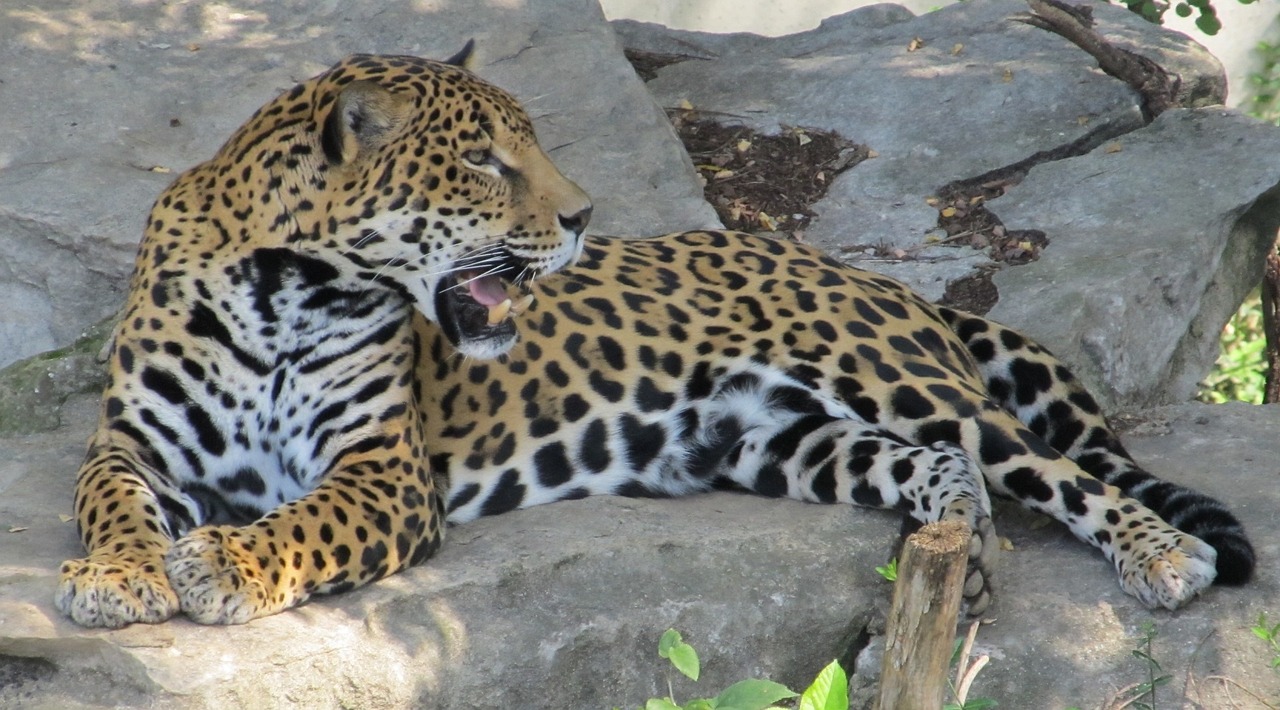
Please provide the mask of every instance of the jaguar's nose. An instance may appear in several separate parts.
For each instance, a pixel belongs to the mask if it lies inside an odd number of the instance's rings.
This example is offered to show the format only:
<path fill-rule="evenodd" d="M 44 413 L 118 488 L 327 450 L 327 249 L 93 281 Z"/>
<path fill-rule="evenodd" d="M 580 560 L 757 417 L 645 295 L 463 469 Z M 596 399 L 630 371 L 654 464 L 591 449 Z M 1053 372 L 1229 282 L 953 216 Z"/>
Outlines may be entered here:
<path fill-rule="evenodd" d="M 558 216 L 561 226 L 579 236 L 583 233 L 589 221 L 592 214 L 592 206 L 588 206 L 573 214 L 567 216 L 562 214 Z"/>

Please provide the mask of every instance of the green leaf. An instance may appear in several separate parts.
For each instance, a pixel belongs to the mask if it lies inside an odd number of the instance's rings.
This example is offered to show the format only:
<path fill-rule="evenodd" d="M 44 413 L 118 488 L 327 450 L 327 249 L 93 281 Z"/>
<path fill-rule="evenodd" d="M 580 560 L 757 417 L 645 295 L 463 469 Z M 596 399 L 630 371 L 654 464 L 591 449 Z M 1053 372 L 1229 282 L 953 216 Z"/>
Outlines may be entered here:
<path fill-rule="evenodd" d="M 818 675 L 813 682 L 804 692 L 801 697 L 798 710 L 847 710 L 849 705 L 846 673 L 834 659 Z"/>
<path fill-rule="evenodd" d="M 890 582 L 895 582 L 898 575 L 898 562 L 897 558 L 893 558 L 885 565 L 875 567 L 875 571 L 881 575 L 886 580 Z"/>
<path fill-rule="evenodd" d="M 661 638 L 659 644 L 659 656 L 668 659 L 677 670 L 692 680 L 697 681 L 700 673 L 700 663 L 696 651 L 689 645 L 683 641 L 679 632 L 669 628 Z"/>
<path fill-rule="evenodd" d="M 644 710 L 683 710 L 681 707 L 668 699 L 662 698 L 653 698 L 647 701 Z"/>
<path fill-rule="evenodd" d="M 1185 2 L 1179 2 L 1174 8 L 1176 15 L 1183 18 L 1189 17 L 1192 13 L 1192 9 L 1190 5 Z"/>
<path fill-rule="evenodd" d="M 1203 14 L 1195 20 L 1196 26 L 1207 35 L 1214 36 L 1221 28 L 1221 23 L 1215 15 Z"/>
<path fill-rule="evenodd" d="M 797 697 L 797 694 L 785 686 L 773 681 L 756 679 L 747 679 L 735 683 L 727 688 L 711 701 L 711 707 L 717 710 L 763 710 L 778 700 Z"/>
<path fill-rule="evenodd" d="M 999 706 L 996 700 L 988 698 L 974 698 L 966 700 L 962 710 L 987 710 Z"/>
<path fill-rule="evenodd" d="M 658 650 L 660 657 L 667 658 L 671 648 L 677 644 L 682 643 L 682 637 L 680 633 L 674 629 L 669 628 L 660 638 Z"/>

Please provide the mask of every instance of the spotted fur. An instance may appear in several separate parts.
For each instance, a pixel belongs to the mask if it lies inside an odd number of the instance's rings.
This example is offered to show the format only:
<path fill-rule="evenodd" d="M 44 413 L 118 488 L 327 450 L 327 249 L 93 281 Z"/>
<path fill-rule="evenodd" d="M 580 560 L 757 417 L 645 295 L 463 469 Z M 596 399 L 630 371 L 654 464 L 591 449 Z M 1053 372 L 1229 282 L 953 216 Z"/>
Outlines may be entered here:
<path fill-rule="evenodd" d="M 1244 582 L 1253 568 L 1253 552 L 1239 522 L 1217 501 L 1150 476 L 1127 455 L 1088 393 L 1050 353 L 1007 327 L 928 303 L 894 280 L 846 266 L 807 246 L 732 232 L 693 232 L 639 240 L 583 237 L 591 202 L 538 148 L 528 118 L 513 98 L 452 63 L 357 54 L 266 104 L 208 161 L 183 174 L 158 198 L 144 233 L 124 317 L 116 331 L 100 423 L 76 483 L 76 514 L 87 557 L 65 562 L 55 603 L 79 624 L 109 627 L 166 620 L 180 611 L 201 623 L 239 623 L 367 583 L 427 559 L 441 544 L 445 523 L 594 494 L 669 496 L 731 485 L 769 496 L 897 509 L 919 522 L 960 518 L 974 529 L 966 599 L 975 612 L 987 606 L 994 540 L 988 490 L 1056 518 L 1114 562 L 1123 587 L 1147 604 L 1177 608 L 1214 581 Z"/>

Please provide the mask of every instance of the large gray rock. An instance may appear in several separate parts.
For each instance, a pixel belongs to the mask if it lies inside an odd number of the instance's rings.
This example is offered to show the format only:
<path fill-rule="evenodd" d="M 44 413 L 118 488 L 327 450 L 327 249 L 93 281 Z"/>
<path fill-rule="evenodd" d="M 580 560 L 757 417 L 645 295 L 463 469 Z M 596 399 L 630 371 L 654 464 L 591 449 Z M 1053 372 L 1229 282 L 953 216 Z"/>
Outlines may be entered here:
<path fill-rule="evenodd" d="M 373 4 L 286 2 L 143 4 L 119 0 L 42 2 L 4 12 L 0 27 L 0 296 L 0 365 L 72 342 L 88 326 L 111 314 L 121 302 L 150 202 L 179 171 L 208 158 L 254 110 L 278 93 L 352 52 L 405 53 L 445 58 L 471 37 L 479 40 L 478 73 L 515 92 L 527 104 L 543 142 L 562 169 L 591 192 L 597 204 L 592 228 L 600 233 L 671 230 L 718 224 L 667 121 L 624 60 L 595 0 L 546 0 L 513 7 L 486 5 L 462 9 L 443 2 L 384 2 Z"/>
<path fill-rule="evenodd" d="M 78 553 L 71 513 L 69 474 L 83 453 L 79 444 L 60 433 L 0 439 L 0 707 L 91 708 L 122 706 L 180 708 L 256 707 L 583 708 L 634 707 L 666 690 L 667 667 L 655 652 L 657 639 L 667 627 L 678 627 L 703 655 L 704 679 L 696 686 L 676 680 L 679 697 L 709 694 L 741 678 L 767 676 L 799 688 L 859 635 L 858 698 L 873 696 L 890 588 L 872 569 L 887 556 L 898 525 L 891 514 L 722 493 L 668 501 L 598 498 L 547 505 L 453 527 L 440 554 L 422 566 L 368 587 L 239 627 L 200 627 L 184 620 L 114 631 L 85 631 L 60 616 L 51 605 L 58 563 Z M 1159 633 L 1153 654 L 1175 682 L 1161 689 L 1162 705 L 1181 694 L 1207 708 L 1224 708 L 1242 693 L 1219 676 L 1270 699 L 1280 694 L 1280 676 L 1269 668 L 1270 652 L 1248 630 L 1261 612 L 1279 615 L 1280 573 L 1265 562 L 1280 556 L 1280 492 L 1274 484 L 1274 433 L 1280 426 L 1280 408 L 1185 405 L 1144 414 L 1127 442 L 1140 461 L 1171 480 L 1195 486 L 1231 504 L 1249 529 L 1263 561 L 1257 581 L 1241 589 L 1215 588 L 1180 612 L 1149 611 L 1119 589 L 1112 567 L 1063 528 L 1008 505 L 997 507 L 996 526 L 1013 544 L 1000 558 L 995 623 L 981 629 L 976 649 L 993 657 L 972 691 L 1010 708 L 1098 707 L 1111 691 L 1145 680 L 1146 667 L 1130 655 L 1143 622 L 1155 622 Z M 88 431 L 96 402 L 81 397 L 67 412 L 73 430 Z"/>
<path fill-rule="evenodd" d="M 857 256 L 857 248 L 888 244 L 914 252 L 937 227 L 937 211 L 925 202 L 949 184 L 1036 164 L 1026 181 L 986 204 L 1011 229 L 1041 230 L 1051 241 L 1037 264 L 1005 269 L 995 277 L 1001 301 L 989 315 L 1035 336 L 1075 367 L 1108 409 L 1186 401 L 1217 356 L 1220 327 L 1260 277 L 1262 258 L 1274 238 L 1280 211 L 1271 194 L 1280 183 L 1280 130 L 1218 108 L 1172 112 L 1147 128 L 1137 93 L 1098 69 L 1096 61 L 1061 37 L 1012 19 L 1028 10 L 1020 0 L 992 0 L 957 4 L 916 18 L 897 6 L 874 6 L 829 19 L 816 30 L 780 38 L 679 32 L 634 22 L 614 22 L 626 46 L 689 58 L 660 70 L 648 88 L 667 107 L 688 100 L 694 107 L 771 133 L 783 124 L 834 130 L 875 150 L 879 155 L 840 175 L 814 210 L 818 213 L 805 238 L 862 267 L 890 274 L 936 300 L 948 283 L 992 265 L 985 255 L 970 249 L 928 249 L 929 258 L 895 263 L 878 252 Z M 1099 32 L 1116 46 L 1138 51 L 1179 76 L 1183 106 L 1221 103 L 1225 87 L 1220 63 L 1187 37 L 1153 26 L 1120 7 L 1093 5 Z"/>
<path fill-rule="evenodd" d="M 1096 143 L 1143 126 L 1138 97 L 1123 83 L 1102 73 L 1091 58 L 1059 36 L 1012 20 L 1029 9 L 1021 0 L 989 0 L 957 4 L 917 17 L 897 5 L 876 5 L 830 18 L 812 31 L 776 38 L 684 32 L 627 20 L 613 23 L 626 47 L 690 58 L 663 68 L 647 86 L 664 107 L 688 101 L 696 108 L 773 134 L 783 125 L 828 129 L 875 149 L 879 155 L 836 178 L 826 198 L 814 207 L 818 215 L 806 233 L 806 240 L 828 249 L 865 245 L 913 246 L 936 226 L 937 212 L 924 202 L 941 187 L 1074 144 Z M 1123 9 L 1099 5 L 1094 8 L 1101 30 L 1124 46 L 1138 40 L 1143 53 L 1181 73 L 1189 102 L 1219 103 L 1226 94 L 1221 64 L 1184 36 L 1160 30 Z"/>
<path fill-rule="evenodd" d="M 1019 186 L 992 204 L 1009 227 L 1043 229 L 1053 240 L 1037 262 L 998 272 L 993 279 L 1002 296 L 988 316 L 1023 329 L 1069 362 L 1107 406 L 1142 407 L 1188 400 L 1219 352 L 1218 338 L 1222 325 L 1261 276 L 1262 257 L 1275 241 L 1280 220 L 1280 133 L 1274 126 L 1219 108 L 1167 111 L 1152 123 L 1084 156 L 1037 165 Z"/>

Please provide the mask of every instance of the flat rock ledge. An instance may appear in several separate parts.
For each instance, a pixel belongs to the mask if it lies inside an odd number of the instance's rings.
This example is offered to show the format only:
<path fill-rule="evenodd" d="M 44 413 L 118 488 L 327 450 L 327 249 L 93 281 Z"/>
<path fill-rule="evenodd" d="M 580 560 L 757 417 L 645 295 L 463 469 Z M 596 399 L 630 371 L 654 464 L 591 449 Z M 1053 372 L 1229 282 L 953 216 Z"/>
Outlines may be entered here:
<path fill-rule="evenodd" d="M 425 565 L 353 593 L 315 600 L 299 609 L 237 627 L 201 627 L 183 619 L 114 631 L 85 631 L 59 616 L 51 602 L 58 562 L 78 553 L 70 512 L 70 481 L 49 471 L 72 471 L 82 454 L 79 444 L 56 432 L 0 439 L 0 590 L 0 707 L 95 708 L 117 707 L 578 708 L 635 707 L 666 690 L 666 663 L 655 655 L 657 639 L 669 627 L 679 628 L 703 656 L 704 678 L 697 686 L 673 680 L 685 699 L 747 677 L 768 677 L 800 688 L 827 662 L 844 654 L 856 656 L 856 708 L 874 694 L 890 587 L 872 569 L 888 555 L 899 525 L 892 514 L 720 493 L 663 501 L 603 497 L 541 506 L 452 528 L 441 554 Z M 1121 591 L 1109 564 L 1059 526 L 1004 504 L 997 508 L 996 527 L 1012 544 L 1000 557 L 995 622 L 980 629 L 977 650 L 993 658 L 974 686 L 973 697 L 990 697 L 1011 708 L 1098 707 L 1113 693 L 1145 679 L 1146 666 L 1130 655 L 1145 622 L 1157 625 L 1154 655 L 1174 681 L 1162 689 L 1163 702 L 1207 708 L 1254 707 L 1241 688 L 1268 700 L 1280 697 L 1280 676 L 1269 667 L 1271 652 L 1248 630 L 1262 612 L 1280 616 L 1280 574 L 1266 562 L 1280 556 L 1280 490 L 1275 485 L 1273 433 L 1280 427 L 1280 408 L 1189 404 L 1150 410 L 1126 419 L 1126 442 L 1139 460 L 1170 480 L 1198 487 L 1230 503 L 1250 530 L 1262 564 L 1257 580 L 1244 588 L 1215 588 L 1179 612 L 1148 611 Z M 68 411 L 77 430 L 86 430 L 93 416 L 94 400 L 77 397 Z"/>
<path fill-rule="evenodd" d="M 1216 351 L 1217 331 L 1256 277 L 1279 220 L 1280 130 L 1209 105 L 1222 99 L 1221 68 L 1195 44 L 1106 5 L 1094 9 L 1107 38 L 1151 57 L 1183 76 L 1185 106 L 1146 124 L 1134 95 L 1063 39 L 1009 19 L 1026 8 L 1014 0 L 976 0 L 919 17 L 883 4 L 834 18 L 812 32 L 781 38 L 696 36 L 606 23 L 593 0 L 540 0 L 517 8 L 396 2 L 350 7 L 288 0 L 235 11 L 201 2 L 159 7 L 113 0 L 75 0 L 0 10 L 0 91 L 24 101 L 0 101 L 0 297 L 0 360 L 38 357 L 0 375 L 0 430 L 48 430 L 0 437 L 0 707 L 388 707 L 573 708 L 634 707 L 666 690 L 665 663 L 653 653 L 662 630 L 679 627 L 704 657 L 704 680 L 696 689 L 675 680 L 680 697 L 707 694 L 743 677 L 766 675 L 799 688 L 833 656 L 857 657 L 855 708 L 872 698 L 890 587 L 873 571 L 889 554 L 899 523 L 889 514 L 720 494 L 669 501 L 600 498 L 545 506 L 457 527 L 431 563 L 375 585 L 237 628 L 205 628 L 186 622 L 86 632 L 58 616 L 51 601 L 58 563 L 79 553 L 70 514 L 72 478 L 93 425 L 96 398 L 77 393 L 95 375 L 93 334 L 60 357 L 37 354 L 70 344 L 119 305 L 146 207 L 175 172 L 204 158 L 262 101 L 352 50 L 447 56 L 469 36 L 480 40 L 482 73 L 525 100 L 553 157 L 596 197 L 598 233 L 645 234 L 715 225 L 690 164 L 660 109 L 685 100 L 767 131 L 784 124 L 835 129 L 880 155 L 843 175 L 820 206 L 809 240 L 840 254 L 877 244 L 917 246 L 935 226 L 926 198 L 950 183 L 1028 165 L 1023 181 L 989 206 L 1010 229 L 1042 229 L 1051 240 L 1040 261 L 994 274 L 1001 297 L 991 314 L 1048 343 L 1098 389 L 1109 409 L 1184 401 Z M 1143 623 L 1156 623 L 1155 656 L 1174 680 L 1161 691 L 1202 707 L 1243 707 L 1280 696 L 1268 649 L 1248 631 L 1262 611 L 1276 615 L 1280 576 L 1265 563 L 1280 554 L 1273 442 L 1280 409 L 1183 404 L 1127 417 L 1126 443 L 1151 470 L 1226 500 L 1248 525 L 1263 563 L 1258 579 L 1243 589 L 1215 589 L 1179 613 L 1150 612 L 1122 593 L 1108 564 L 1055 524 L 1002 505 L 996 524 L 1012 544 L 1001 560 L 995 623 L 980 630 L 978 650 L 993 657 L 973 691 L 1011 708 L 1092 707 L 1145 678 L 1145 667 L 1130 654 Z M 904 279 L 934 297 L 986 257 L 944 253 L 910 263 L 861 262 Z M 623 44 L 690 55 L 644 86 L 622 59 Z"/>

